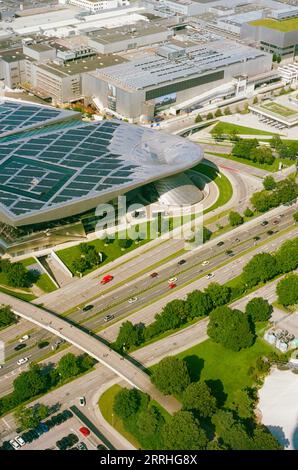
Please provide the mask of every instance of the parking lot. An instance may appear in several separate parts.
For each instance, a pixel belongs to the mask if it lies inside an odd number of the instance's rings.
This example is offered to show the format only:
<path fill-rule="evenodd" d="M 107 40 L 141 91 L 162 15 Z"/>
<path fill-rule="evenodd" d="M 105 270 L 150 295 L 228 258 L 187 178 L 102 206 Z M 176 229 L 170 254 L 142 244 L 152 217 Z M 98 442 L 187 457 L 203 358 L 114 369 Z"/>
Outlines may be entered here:
<path fill-rule="evenodd" d="M 58 450 L 56 442 L 61 440 L 64 437 L 70 434 L 75 434 L 78 438 L 78 443 L 83 442 L 86 446 L 88 450 L 96 450 L 96 447 L 99 443 L 98 439 L 93 435 L 88 436 L 90 437 L 84 437 L 79 430 L 83 425 L 75 416 L 67 421 L 56 427 L 51 429 L 36 440 L 31 443 L 27 444 L 20 449 L 23 450 L 46 450 L 44 449 Z"/>
<path fill-rule="evenodd" d="M 7 437 L 5 441 L 1 443 L 4 450 L 83 450 L 106 450 L 106 448 L 98 437 L 86 426 L 79 419 L 71 410 L 67 409 L 54 414 L 39 424 L 36 428 L 20 433 L 15 432 L 14 434 Z"/>

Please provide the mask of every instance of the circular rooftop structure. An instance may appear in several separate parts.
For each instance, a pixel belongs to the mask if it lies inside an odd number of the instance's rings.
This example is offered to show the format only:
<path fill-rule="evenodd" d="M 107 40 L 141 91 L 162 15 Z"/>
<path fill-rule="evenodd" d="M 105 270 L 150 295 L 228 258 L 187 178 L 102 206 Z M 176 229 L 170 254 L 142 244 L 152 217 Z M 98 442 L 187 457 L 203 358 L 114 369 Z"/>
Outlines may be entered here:
<path fill-rule="evenodd" d="M 203 151 L 201 147 L 182 138 L 151 129 L 113 120 L 90 123 L 82 122 L 73 118 L 73 113 L 68 120 L 65 111 L 59 123 L 41 127 L 41 121 L 37 120 L 38 129 L 10 130 L 10 135 L 0 137 L 0 220 L 11 225 L 19 226 L 59 219 L 84 212 L 142 185 L 180 173 L 198 164 L 203 159 Z M 22 115 L 27 112 L 19 104 L 18 113 Z"/>

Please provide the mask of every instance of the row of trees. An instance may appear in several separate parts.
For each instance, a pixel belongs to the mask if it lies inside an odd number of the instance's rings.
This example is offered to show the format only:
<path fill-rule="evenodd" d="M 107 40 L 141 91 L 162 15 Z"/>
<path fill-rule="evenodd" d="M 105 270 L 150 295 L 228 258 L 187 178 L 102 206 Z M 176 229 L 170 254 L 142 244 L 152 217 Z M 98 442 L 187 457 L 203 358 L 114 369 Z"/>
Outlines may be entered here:
<path fill-rule="evenodd" d="M 39 274 L 38 272 L 28 271 L 23 264 L 19 262 L 11 263 L 9 259 L 0 259 L 0 271 L 6 275 L 6 280 L 7 284 L 13 287 L 20 288 L 26 288 L 30 287 L 33 283 L 37 281 Z"/>
<path fill-rule="evenodd" d="M 268 178 L 268 177 L 264 179 L 264 184 L 267 188 L 272 187 L 272 189 L 265 189 L 261 191 L 254 193 L 251 198 L 251 203 L 256 210 L 260 212 L 266 212 L 272 208 L 277 207 L 282 204 L 290 203 L 295 200 L 298 196 L 298 185 L 295 180 L 296 179 L 290 177 L 282 181 L 276 182 L 272 182 L 273 178 Z"/>
<path fill-rule="evenodd" d="M 212 450 L 231 449 L 235 450 L 270 449 L 280 449 L 278 442 L 264 427 L 251 420 L 249 423 L 241 421 L 235 412 L 224 409 L 208 382 L 201 380 L 196 382 L 192 381 L 185 361 L 175 357 L 167 357 L 154 367 L 152 374 L 152 381 L 162 393 L 178 396 L 183 408 L 172 416 L 165 419 L 159 408 L 154 406 L 147 395 L 135 389 L 121 389 L 114 398 L 113 411 L 122 421 L 126 429 L 133 434 L 144 449 L 191 450 L 197 450 L 208 449 Z"/>
<path fill-rule="evenodd" d="M 90 369 L 94 365 L 95 360 L 86 354 L 78 356 L 68 353 L 61 358 L 55 368 L 43 367 L 35 363 L 31 363 L 28 371 L 22 372 L 13 382 L 13 392 L 0 398 L 0 416 L 11 410 L 17 406 L 34 397 L 48 392 L 51 388 L 64 383 L 66 381 Z"/>
<path fill-rule="evenodd" d="M 214 112 L 215 113 L 211 112 L 207 113 L 206 118 L 206 120 L 211 120 L 217 117 L 220 117 L 224 115 L 228 115 L 232 114 L 230 109 L 231 108 L 227 107 L 223 110 L 219 108 Z M 198 114 L 195 119 L 195 122 L 198 123 L 203 121 L 203 117 L 199 114 Z"/>
<path fill-rule="evenodd" d="M 270 146 L 276 151 L 280 158 L 285 158 L 294 160 L 297 158 L 298 152 L 298 141 L 296 140 L 290 141 L 286 141 L 286 142 L 281 139 L 280 136 L 273 136 L 271 140 L 270 141 Z"/>
<path fill-rule="evenodd" d="M 155 337 L 160 334 L 169 330 L 178 328 L 192 319 L 206 316 L 216 307 L 227 303 L 231 300 L 232 294 L 232 289 L 217 283 L 210 283 L 203 292 L 198 290 L 189 293 L 186 300 L 177 299 L 170 302 L 163 308 L 162 312 L 155 316 L 155 321 L 149 325 L 137 324 L 133 325 L 130 321 L 123 322 L 119 330 L 118 336 L 113 346 L 117 350 L 121 352 L 130 350 Z"/>
<path fill-rule="evenodd" d="M 17 323 L 18 320 L 16 316 L 11 310 L 12 309 L 8 306 L 0 306 L 0 329 L 8 326 L 14 323 Z"/>
<path fill-rule="evenodd" d="M 275 158 L 270 148 L 265 146 L 260 146 L 258 139 L 238 139 L 234 145 L 232 151 L 232 155 L 241 158 L 247 159 L 257 163 L 264 164 L 271 164 L 274 162 Z"/>
<path fill-rule="evenodd" d="M 286 241 L 282 245 L 274 254 L 266 253 L 261 253 L 254 256 L 246 265 L 243 269 L 240 283 L 232 288 L 216 283 L 210 283 L 204 291 L 196 290 L 188 294 L 186 300 L 177 299 L 170 302 L 163 308 L 162 312 L 156 315 L 154 321 L 146 327 L 144 324 L 133 324 L 129 321 L 124 322 L 120 327 L 117 339 L 112 345 L 118 352 L 127 352 L 147 341 L 167 331 L 179 328 L 194 318 L 201 318 L 210 314 L 215 308 L 225 306 L 233 299 L 240 296 L 246 289 L 257 285 L 262 282 L 266 282 L 272 279 L 277 275 L 291 272 L 298 267 L 298 239 L 297 237 L 292 240 Z M 256 318 L 249 312 L 252 317 L 253 321 L 263 321 L 267 319 L 267 308 L 263 305 L 266 318 Z"/>
<path fill-rule="evenodd" d="M 285 241 L 275 253 L 260 253 L 255 255 L 246 265 L 243 269 L 242 278 L 243 282 L 249 287 L 253 287 L 262 282 L 266 282 L 278 275 L 288 273 L 298 268 L 298 236 L 292 240 Z"/>

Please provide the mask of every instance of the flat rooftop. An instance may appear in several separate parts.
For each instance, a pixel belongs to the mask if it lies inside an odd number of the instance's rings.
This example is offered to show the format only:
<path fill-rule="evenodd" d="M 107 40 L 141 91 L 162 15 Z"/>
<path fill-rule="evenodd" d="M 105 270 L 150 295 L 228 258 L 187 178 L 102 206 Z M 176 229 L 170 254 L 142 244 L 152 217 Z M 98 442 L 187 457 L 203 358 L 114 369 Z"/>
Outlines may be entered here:
<path fill-rule="evenodd" d="M 95 70 L 119 64 L 127 61 L 119 55 L 109 55 L 103 54 L 99 56 L 93 56 L 90 58 L 82 59 L 75 61 L 68 62 L 65 64 L 59 64 L 54 62 L 50 62 L 46 64 L 39 64 L 38 67 L 61 78 L 68 76 L 74 75 Z"/>
<path fill-rule="evenodd" d="M 95 73 L 101 78 L 113 82 L 118 86 L 125 88 L 138 90 L 172 81 L 223 69 L 231 64 L 260 57 L 264 57 L 266 55 L 263 51 L 229 41 L 217 41 L 208 44 L 191 46 L 184 49 L 185 55 L 179 58 L 172 59 L 160 56 L 156 53 L 148 54 L 144 57 L 138 58 L 129 62 L 100 70 Z"/>
<path fill-rule="evenodd" d="M 289 32 L 298 30 L 298 18 L 294 18 L 283 20 L 278 20 L 266 18 L 264 19 L 257 20 L 249 23 L 250 25 L 258 27 L 258 26 L 276 30 L 282 32 Z"/>
<path fill-rule="evenodd" d="M 168 29 L 160 26 L 151 25 L 142 25 L 142 27 L 133 25 L 120 28 L 104 28 L 94 33 L 89 35 L 89 38 L 94 41 L 103 44 L 108 44 L 115 43 L 127 40 L 150 35 L 164 32 L 168 31 L 170 35 L 170 31 Z"/>

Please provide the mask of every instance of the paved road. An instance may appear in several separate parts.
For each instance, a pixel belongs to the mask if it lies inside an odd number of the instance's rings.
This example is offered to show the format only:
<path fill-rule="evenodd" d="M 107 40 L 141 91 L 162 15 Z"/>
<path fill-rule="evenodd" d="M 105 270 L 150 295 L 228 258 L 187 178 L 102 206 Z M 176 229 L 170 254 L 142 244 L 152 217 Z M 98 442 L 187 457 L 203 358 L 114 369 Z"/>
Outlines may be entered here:
<path fill-rule="evenodd" d="M 172 298 L 181 298 L 187 291 L 195 289 L 192 284 L 182 290 L 170 292 L 168 288 L 168 279 L 174 275 L 178 278 L 177 285 L 179 286 L 194 279 L 199 276 L 204 276 L 196 282 L 196 286 L 205 287 L 208 282 L 204 274 L 211 271 L 215 273 L 214 281 L 225 282 L 240 272 L 243 261 L 238 262 L 225 254 L 226 249 L 231 249 L 236 256 L 246 249 L 254 246 L 253 236 L 258 235 L 262 241 L 268 239 L 267 231 L 272 225 L 272 221 L 276 218 L 272 215 L 267 214 L 268 224 L 265 228 L 260 225 L 260 221 L 251 228 L 246 224 L 233 232 L 233 239 L 228 233 L 221 237 L 224 242 L 224 247 L 218 247 L 216 239 L 208 243 L 194 254 L 188 252 L 182 256 L 187 261 L 185 265 L 179 267 L 177 263 L 179 258 L 167 263 L 158 269 L 159 277 L 154 279 L 148 277 L 148 272 L 134 280 L 126 283 L 121 287 L 116 288 L 110 292 L 102 295 L 92 301 L 93 309 L 87 313 L 78 308 L 70 317 L 73 321 L 81 323 L 90 330 L 97 330 L 106 325 L 104 318 L 107 313 L 112 313 L 116 319 L 131 314 L 130 318 L 137 322 L 141 321 L 145 323 L 151 322 L 155 314 Z M 18 355 L 7 361 L 0 373 L 0 377 L 5 376 L 9 384 L 19 370 L 16 366 L 18 358 L 29 355 L 31 360 L 38 361 L 47 350 L 41 351 L 36 347 L 27 351 L 20 351 Z M 277 229 L 281 230 L 292 223 L 292 213 L 296 208 L 287 208 L 288 213 L 282 219 Z M 36 343 L 41 339 L 36 332 L 34 338 L 30 338 L 28 345 Z M 128 298 L 138 296 L 138 301 L 132 305 L 128 303 Z M 5 355 L 9 357 L 16 342 L 12 342 Z M 209 266 L 202 267 L 202 260 L 209 260 Z M 217 271 L 218 265 L 225 263 L 224 267 Z M 161 300 L 157 298 L 169 294 Z M 119 321 L 116 328 L 115 332 L 119 329 Z M 110 341 L 115 337 L 107 336 Z M 39 335 L 44 335 L 42 329 Z M 103 337 L 108 333 L 102 332 Z M 246 259 L 254 253 L 250 253 Z M 55 341 L 53 336 L 51 342 Z M 236 263 L 236 267 L 232 266 Z"/>
<path fill-rule="evenodd" d="M 108 369 L 98 364 L 96 370 L 44 396 L 36 401 L 52 405 L 58 402 L 64 405 L 69 406 L 73 404 L 78 404 L 78 396 L 86 396 L 87 404 L 83 411 L 98 427 L 118 449 L 132 449 L 131 443 L 129 443 L 104 421 L 98 411 L 97 405 L 98 399 L 102 392 L 115 383 L 119 383 L 119 379 Z M 159 361 L 164 357 L 176 354 L 204 341 L 208 338 L 207 333 L 207 329 L 208 319 L 204 319 L 199 322 L 172 335 L 142 348 L 132 354 L 135 359 L 141 362 L 147 367 Z M 1 440 L 8 439 L 15 435 L 14 428 L 15 427 L 13 415 L 11 414 L 0 421 L 0 436 Z M 261 296 L 266 298 L 270 301 L 274 300 L 275 285 L 277 281 L 273 281 L 260 289 L 253 294 L 255 296 Z M 244 298 L 231 304 L 235 308 L 243 308 L 253 295 L 250 294 Z"/>
<path fill-rule="evenodd" d="M 0 292 L 0 304 L 10 305 L 14 313 L 32 322 L 69 342 L 88 354 L 109 368 L 115 373 L 132 385 L 143 390 L 163 406 L 171 413 L 178 410 L 180 406 L 176 399 L 171 397 L 167 398 L 159 392 L 151 382 L 148 375 L 144 372 L 140 368 L 111 349 L 98 338 L 91 335 L 74 325 L 69 324 L 67 321 L 39 307 L 6 294 Z"/>

